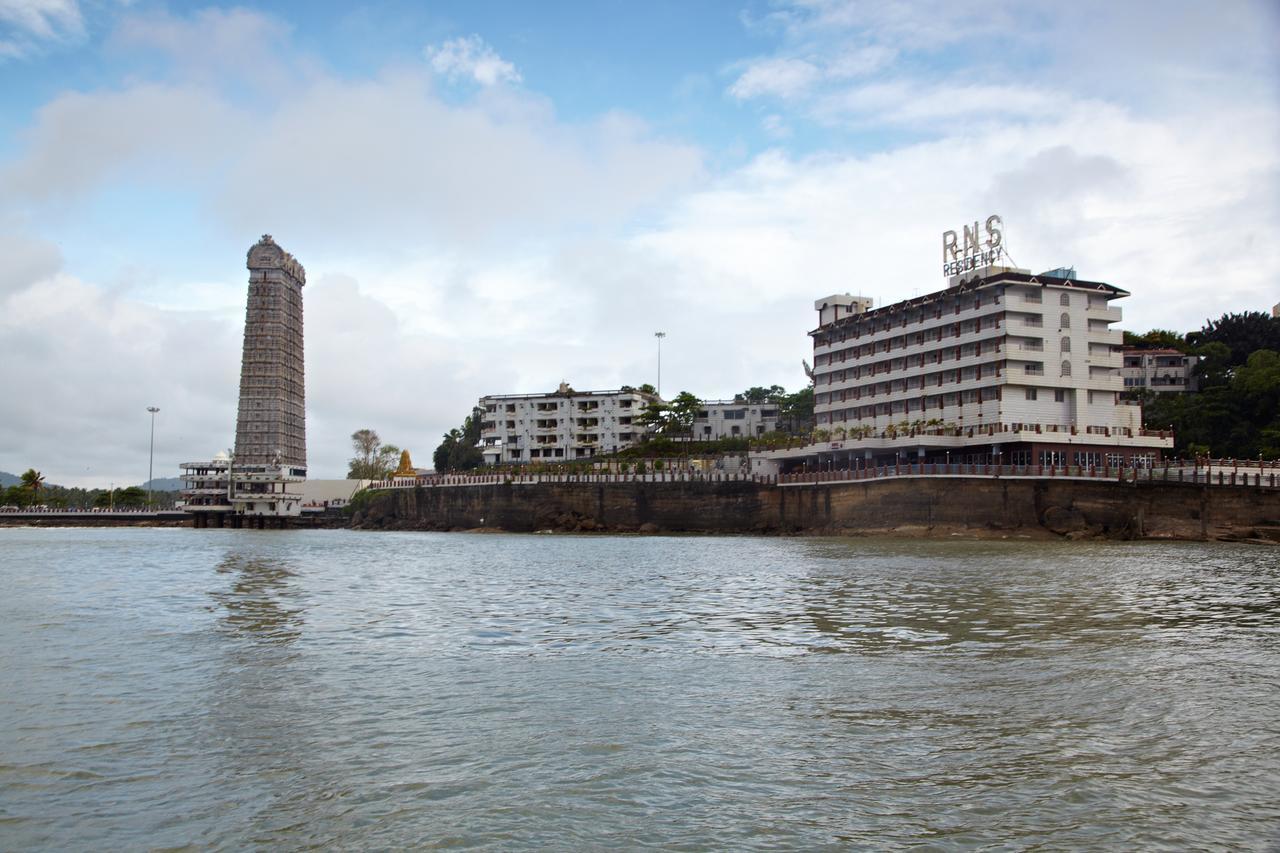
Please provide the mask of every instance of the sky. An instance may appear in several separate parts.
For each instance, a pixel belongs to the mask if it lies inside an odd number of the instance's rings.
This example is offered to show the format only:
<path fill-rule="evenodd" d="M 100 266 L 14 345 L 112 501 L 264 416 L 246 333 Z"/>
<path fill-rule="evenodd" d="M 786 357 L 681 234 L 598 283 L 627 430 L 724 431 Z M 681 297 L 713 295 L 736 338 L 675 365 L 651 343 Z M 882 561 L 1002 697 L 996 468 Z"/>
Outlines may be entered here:
<path fill-rule="evenodd" d="M 758 384 L 803 388 L 816 298 L 846 291 L 887 303 L 941 289 L 941 232 L 998 213 L 1012 261 L 1035 272 L 1063 266 L 1125 289 L 1123 328 L 1192 330 L 1227 311 L 1268 310 L 1280 297 L 1280 6 L 1273 2 L 1037 3 L 997 4 L 831 0 L 704 2 L 281 2 L 229 6 L 113 0 L 0 0 L 0 471 L 41 470 L 51 484 L 96 486 L 142 483 L 147 475 L 152 405 L 156 477 L 233 445 L 249 247 L 265 232 L 304 263 L 309 476 L 344 477 L 353 431 L 369 427 L 428 467 L 433 449 L 483 395 L 657 384 L 661 341 L 661 391 L 718 399 Z"/>

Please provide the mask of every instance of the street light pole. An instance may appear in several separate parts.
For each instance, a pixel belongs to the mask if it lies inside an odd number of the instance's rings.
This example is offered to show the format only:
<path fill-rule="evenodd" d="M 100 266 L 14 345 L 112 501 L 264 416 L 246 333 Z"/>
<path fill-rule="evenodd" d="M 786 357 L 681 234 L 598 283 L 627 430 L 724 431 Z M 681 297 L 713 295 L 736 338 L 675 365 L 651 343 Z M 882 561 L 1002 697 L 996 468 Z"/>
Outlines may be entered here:
<path fill-rule="evenodd" d="M 154 454 L 154 434 L 155 416 L 158 412 L 160 408 L 153 406 L 148 406 L 147 410 L 151 415 L 150 442 L 148 484 L 148 511 L 152 511 L 153 468 Z"/>
<path fill-rule="evenodd" d="M 662 331 L 658 331 L 654 333 L 658 343 L 657 358 L 657 395 L 661 400 L 661 347 L 662 339 L 666 337 L 666 333 Z"/>

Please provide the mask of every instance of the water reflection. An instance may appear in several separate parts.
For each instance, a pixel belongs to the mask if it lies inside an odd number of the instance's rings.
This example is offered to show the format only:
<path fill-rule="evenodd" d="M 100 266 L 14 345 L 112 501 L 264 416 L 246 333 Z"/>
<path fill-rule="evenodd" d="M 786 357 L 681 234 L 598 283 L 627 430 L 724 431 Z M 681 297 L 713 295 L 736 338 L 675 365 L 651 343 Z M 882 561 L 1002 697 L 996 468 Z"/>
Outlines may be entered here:
<path fill-rule="evenodd" d="M 220 625 L 232 635 L 275 644 L 287 644 L 299 639 L 304 619 L 304 608 L 296 603 L 301 593 L 291 584 L 297 573 L 287 562 L 257 555 L 229 554 L 216 566 L 216 573 L 233 576 L 230 588 L 210 591 L 210 596 L 222 611 Z"/>

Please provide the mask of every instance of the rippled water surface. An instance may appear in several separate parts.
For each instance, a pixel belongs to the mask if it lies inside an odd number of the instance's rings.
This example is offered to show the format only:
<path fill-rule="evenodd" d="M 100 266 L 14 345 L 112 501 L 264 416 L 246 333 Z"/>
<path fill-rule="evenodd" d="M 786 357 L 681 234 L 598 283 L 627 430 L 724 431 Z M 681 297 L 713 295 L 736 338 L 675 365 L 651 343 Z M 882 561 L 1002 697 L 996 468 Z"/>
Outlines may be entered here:
<path fill-rule="evenodd" d="M 1280 551 L 1230 545 L 996 543 L 814 539 L 519 536 L 406 533 L 0 529 L 0 848 L 110 849 L 160 847 L 397 847 L 757 849 L 884 848 L 1269 848 L 1280 839 Z"/>

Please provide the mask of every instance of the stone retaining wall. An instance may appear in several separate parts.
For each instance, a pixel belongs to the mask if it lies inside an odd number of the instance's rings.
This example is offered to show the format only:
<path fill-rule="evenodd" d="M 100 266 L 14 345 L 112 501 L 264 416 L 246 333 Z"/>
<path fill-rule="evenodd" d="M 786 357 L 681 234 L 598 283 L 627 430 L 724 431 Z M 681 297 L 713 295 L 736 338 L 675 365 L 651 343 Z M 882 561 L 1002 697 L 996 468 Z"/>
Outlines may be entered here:
<path fill-rule="evenodd" d="M 513 531 L 554 530 L 632 532 L 761 533 L 880 533 L 1001 535 L 1137 538 L 1280 540 L 1280 490 L 1167 483 L 1131 483 L 947 477 L 902 479 L 779 487 L 748 482 L 498 484 L 460 488 L 418 488 L 376 493 L 352 519 L 358 528 L 447 530 L 489 528 Z"/>

